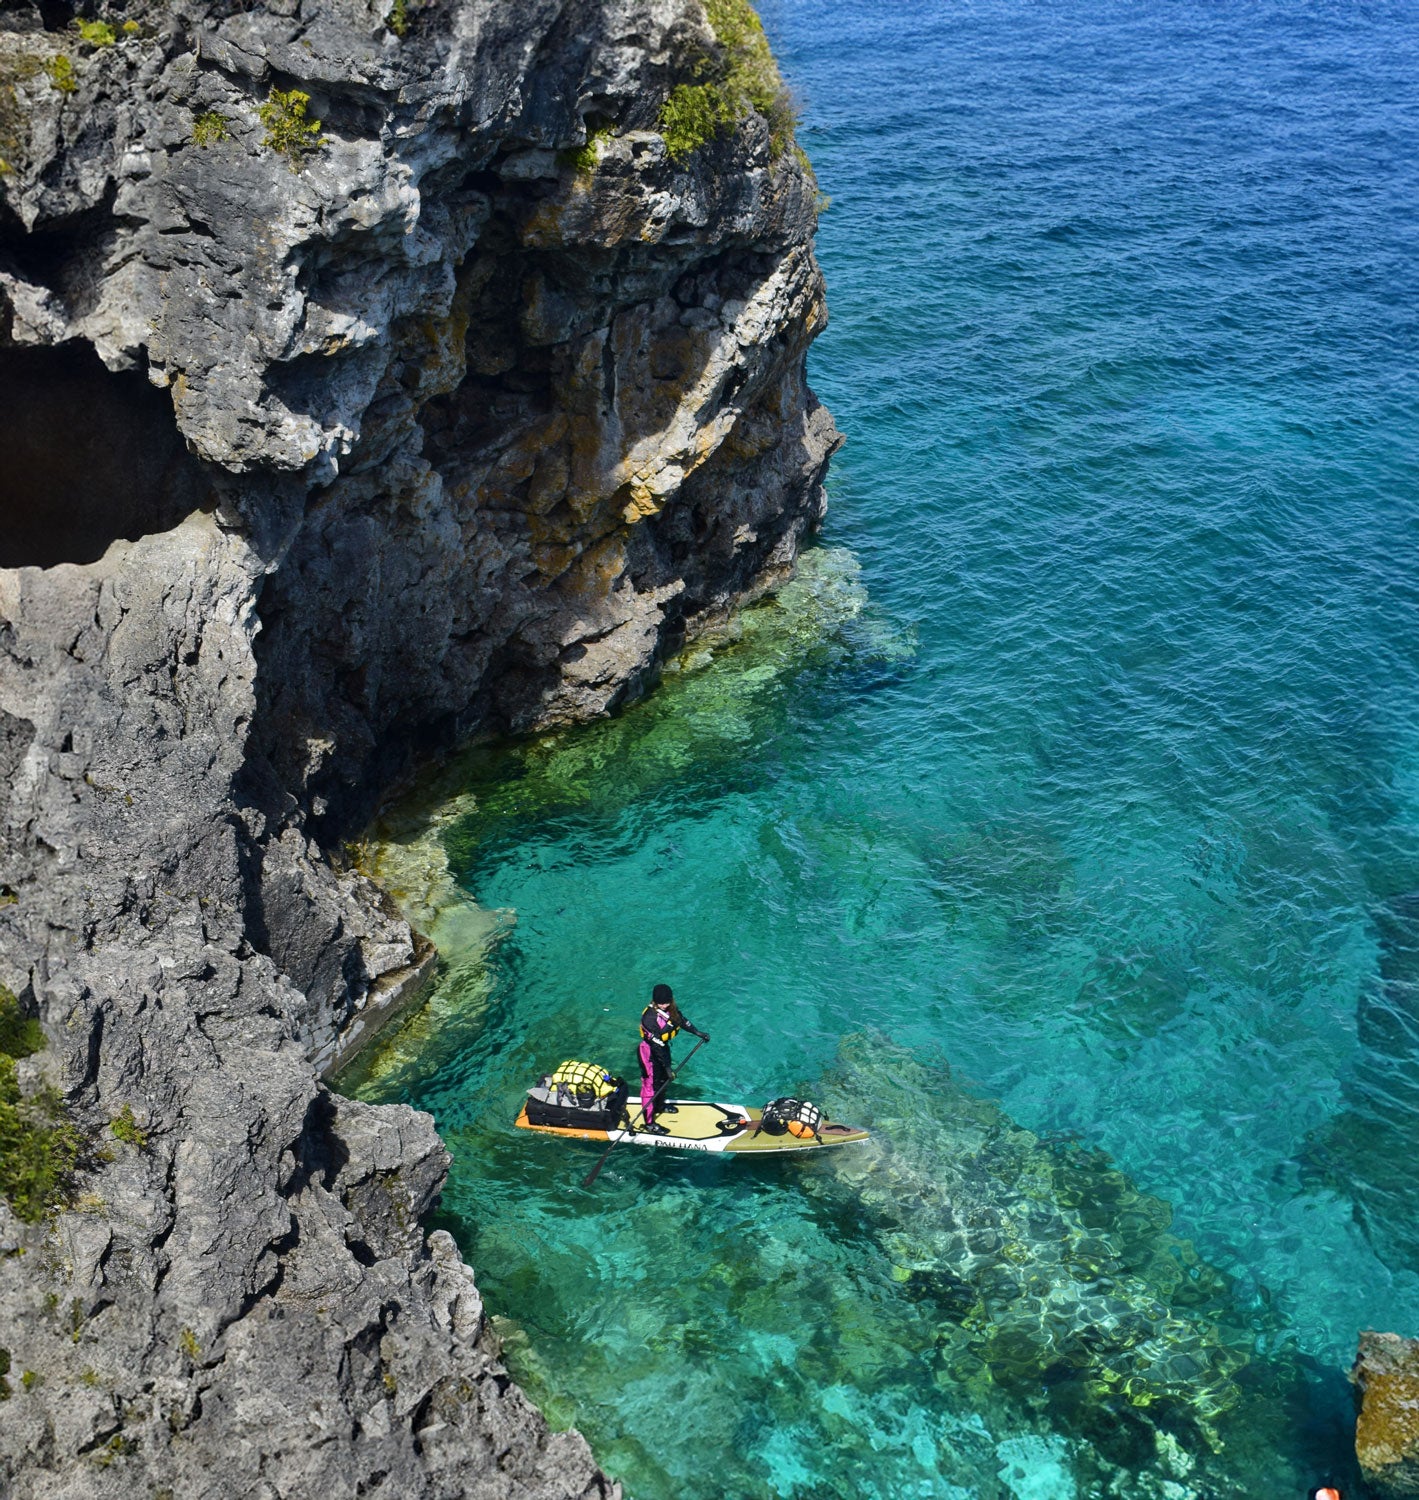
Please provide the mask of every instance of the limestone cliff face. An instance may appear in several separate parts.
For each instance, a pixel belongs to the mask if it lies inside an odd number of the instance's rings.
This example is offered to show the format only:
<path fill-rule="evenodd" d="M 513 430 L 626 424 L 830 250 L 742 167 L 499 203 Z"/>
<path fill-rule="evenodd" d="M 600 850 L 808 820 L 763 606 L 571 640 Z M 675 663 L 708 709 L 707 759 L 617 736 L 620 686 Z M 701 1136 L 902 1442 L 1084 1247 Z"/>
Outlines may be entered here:
<path fill-rule="evenodd" d="M 23 1227 L 0 1207 L 1 1493 L 88 1495 L 594 1495 L 612 1492 L 577 1435 L 551 1436 L 495 1361 L 475 1288 L 450 1239 L 419 1228 L 447 1161 L 427 1117 L 334 1098 L 317 1075 L 427 956 L 368 881 L 333 869 L 320 850 L 353 829 L 409 760 L 474 732 L 530 729 L 600 715 L 653 682 L 659 658 L 703 622 L 786 576 L 802 533 L 816 523 L 834 428 L 804 385 L 804 350 L 823 319 L 811 178 L 757 115 L 677 163 L 655 128 L 662 100 L 718 47 L 698 0 L 473 0 L 114 6 L 83 40 L 62 0 L 0 9 L 0 750 L 5 828 L 0 860 L 0 977 L 43 1022 L 51 1044 L 24 1079 L 48 1068 L 105 1151 L 53 1227 Z M 105 1127 L 128 1105 L 147 1139 L 119 1141 Z"/>

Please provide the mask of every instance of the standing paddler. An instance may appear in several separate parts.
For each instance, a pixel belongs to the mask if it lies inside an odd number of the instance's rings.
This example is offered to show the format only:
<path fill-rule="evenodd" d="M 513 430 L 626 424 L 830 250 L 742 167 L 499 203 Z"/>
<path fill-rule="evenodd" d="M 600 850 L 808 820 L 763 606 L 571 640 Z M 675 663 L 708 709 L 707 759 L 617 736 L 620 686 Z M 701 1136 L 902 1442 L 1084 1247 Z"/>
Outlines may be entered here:
<path fill-rule="evenodd" d="M 685 1030 L 707 1042 L 710 1036 L 694 1026 L 681 1012 L 669 984 L 654 985 L 651 1002 L 641 1015 L 638 1054 L 641 1077 L 642 1128 L 652 1133 L 667 1134 L 665 1127 L 655 1123 L 655 1112 L 674 1113 L 678 1108 L 672 1104 L 658 1105 L 658 1101 L 672 1075 L 670 1042 L 679 1030 Z"/>

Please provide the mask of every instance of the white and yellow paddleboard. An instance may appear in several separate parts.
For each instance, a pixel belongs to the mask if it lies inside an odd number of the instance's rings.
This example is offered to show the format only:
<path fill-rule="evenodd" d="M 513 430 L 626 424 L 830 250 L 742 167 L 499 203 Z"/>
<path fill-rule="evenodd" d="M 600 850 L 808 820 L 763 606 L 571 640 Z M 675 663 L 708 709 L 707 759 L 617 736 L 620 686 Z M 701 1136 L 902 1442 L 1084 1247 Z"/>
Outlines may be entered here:
<path fill-rule="evenodd" d="M 524 1106 L 515 1121 L 517 1127 L 567 1138 L 603 1143 L 614 1142 L 713 1153 L 738 1154 L 780 1154 L 815 1150 L 867 1140 L 869 1133 L 863 1129 L 826 1120 L 819 1126 L 817 1136 L 773 1135 L 756 1130 L 762 1110 L 723 1103 L 679 1099 L 669 1101 L 677 1110 L 665 1114 L 663 1105 L 656 1121 L 665 1127 L 665 1135 L 646 1131 L 640 1124 L 642 1117 L 639 1105 L 633 1101 L 628 1108 L 633 1128 L 612 1130 L 532 1124 Z"/>

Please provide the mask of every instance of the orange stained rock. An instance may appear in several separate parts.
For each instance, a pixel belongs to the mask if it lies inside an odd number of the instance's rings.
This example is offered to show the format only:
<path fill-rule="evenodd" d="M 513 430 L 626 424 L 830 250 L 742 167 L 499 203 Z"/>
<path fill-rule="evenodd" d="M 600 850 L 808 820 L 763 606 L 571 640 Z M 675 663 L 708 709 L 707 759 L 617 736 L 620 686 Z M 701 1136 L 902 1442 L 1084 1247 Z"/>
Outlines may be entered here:
<path fill-rule="evenodd" d="M 586 549 L 577 560 L 569 581 L 593 598 L 602 599 L 609 598 L 616 582 L 620 579 L 626 568 L 625 537 L 621 534 L 613 534 Z"/>
<path fill-rule="evenodd" d="M 627 525 L 636 524 L 657 514 L 660 508 L 660 499 L 642 485 L 632 484 L 630 488 L 630 497 L 622 512 L 622 518 Z"/>
<path fill-rule="evenodd" d="M 1356 1450 L 1362 1464 L 1366 1469 L 1378 1469 L 1401 1462 L 1406 1457 L 1419 1453 L 1419 1372 L 1404 1371 L 1383 1373 L 1372 1371 L 1367 1373 L 1364 1383 L 1364 1398 L 1356 1429 Z"/>

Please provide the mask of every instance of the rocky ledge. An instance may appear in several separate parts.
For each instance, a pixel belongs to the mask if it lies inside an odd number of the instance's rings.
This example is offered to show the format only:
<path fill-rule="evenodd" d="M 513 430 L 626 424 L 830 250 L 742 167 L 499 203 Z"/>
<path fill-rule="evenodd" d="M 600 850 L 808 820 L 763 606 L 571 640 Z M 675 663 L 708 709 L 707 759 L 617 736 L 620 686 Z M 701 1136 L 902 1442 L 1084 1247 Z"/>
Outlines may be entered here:
<path fill-rule="evenodd" d="M 607 1495 L 616 1492 L 576 1434 L 552 1435 L 497 1362 L 473 1278 L 449 1237 L 421 1228 L 447 1165 L 428 1116 L 339 1099 L 320 1080 L 369 1017 L 428 967 L 427 951 L 374 886 L 330 857 L 409 764 L 473 734 L 516 732 L 603 715 L 653 683 L 660 658 L 708 621 L 785 577 L 822 504 L 821 476 L 837 435 L 804 383 L 805 349 L 825 317 L 811 244 L 817 189 L 786 131 L 761 32 L 738 0 L 409 0 L 123 1 L 7 0 L 0 12 L 0 724 L 0 977 L 48 1045 L 2 1064 L 0 1110 L 61 1097 L 80 1162 L 46 1216 L 0 1208 L 0 1492 L 38 1496 Z"/>

